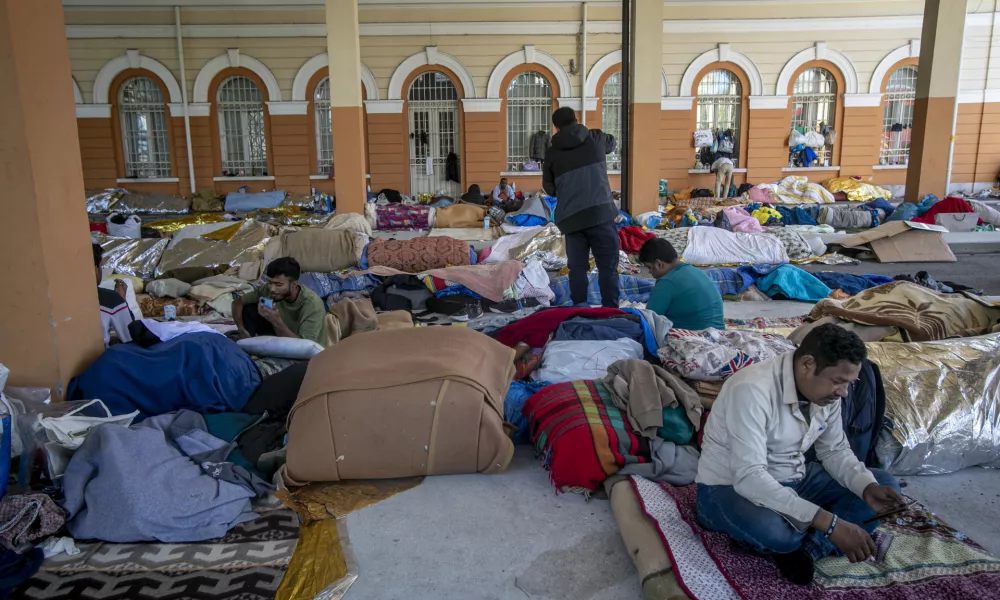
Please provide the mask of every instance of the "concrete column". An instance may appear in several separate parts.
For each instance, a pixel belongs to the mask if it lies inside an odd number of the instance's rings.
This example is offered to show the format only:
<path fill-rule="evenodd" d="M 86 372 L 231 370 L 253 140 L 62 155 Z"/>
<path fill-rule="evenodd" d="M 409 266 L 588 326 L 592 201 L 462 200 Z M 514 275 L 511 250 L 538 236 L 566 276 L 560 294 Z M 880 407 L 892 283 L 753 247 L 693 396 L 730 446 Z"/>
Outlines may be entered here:
<path fill-rule="evenodd" d="M 365 138 L 364 133 L 358 12 L 358 0 L 326 0 L 327 43 L 329 60 L 329 74 L 331 82 L 331 116 L 334 151 L 334 171 L 338 212 L 363 213 L 366 200 Z"/>
<path fill-rule="evenodd" d="M 959 85 L 966 15 L 964 10 L 956 10 L 955 2 L 947 0 L 926 0 L 924 13 L 914 119 L 905 197 L 907 202 L 918 202 L 925 194 L 932 193 L 939 196 L 946 194 L 953 140 L 953 129 Z"/>
<path fill-rule="evenodd" d="M 7 226 L 0 240 L 0 276 L 5 286 L 0 298 L 0 361 L 12 371 L 8 384 L 47 387 L 61 398 L 70 379 L 88 365 L 103 349 L 97 290 L 84 203 L 84 186 L 64 19 L 60 0 L 0 0 L 0 183 Z"/>
<path fill-rule="evenodd" d="M 658 185 L 660 177 L 661 93 L 663 41 L 663 0 L 629 0 L 632 4 L 631 11 L 630 68 L 630 132 L 627 156 L 630 163 L 629 180 L 630 210 L 635 214 L 656 210 L 658 203 Z"/>

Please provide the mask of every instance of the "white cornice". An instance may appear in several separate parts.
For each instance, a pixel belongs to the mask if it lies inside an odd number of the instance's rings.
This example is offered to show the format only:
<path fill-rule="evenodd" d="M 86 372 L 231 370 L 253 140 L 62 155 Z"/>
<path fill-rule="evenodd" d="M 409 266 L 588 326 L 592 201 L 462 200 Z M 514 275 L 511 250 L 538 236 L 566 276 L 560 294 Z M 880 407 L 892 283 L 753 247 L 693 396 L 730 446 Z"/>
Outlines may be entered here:
<path fill-rule="evenodd" d="M 879 107 L 882 103 L 882 93 L 860 93 L 850 94 L 848 93 L 844 95 L 844 107 L 848 108 L 855 107 Z"/>
<path fill-rule="evenodd" d="M 273 116 L 296 115 L 306 115 L 308 110 L 309 101 L 286 101 L 284 102 L 266 102 L 268 109 L 268 113 Z"/>
<path fill-rule="evenodd" d="M 363 103 L 368 114 L 401 114 L 403 111 L 404 100 L 367 100 Z"/>
<path fill-rule="evenodd" d="M 501 99 L 484 98 L 482 99 L 463 99 L 462 101 L 463 111 L 467 113 L 478 112 L 500 112 L 502 101 Z"/>
<path fill-rule="evenodd" d="M 673 96 L 671 97 L 665 97 L 661 98 L 661 110 L 692 110 L 694 101 L 694 96 Z"/>
<path fill-rule="evenodd" d="M 787 109 L 788 107 L 789 96 L 749 96 L 749 107 L 751 110 L 758 109 Z"/>
<path fill-rule="evenodd" d="M 111 114 L 111 104 L 76 104 L 76 114 L 77 118 L 110 118 Z"/>

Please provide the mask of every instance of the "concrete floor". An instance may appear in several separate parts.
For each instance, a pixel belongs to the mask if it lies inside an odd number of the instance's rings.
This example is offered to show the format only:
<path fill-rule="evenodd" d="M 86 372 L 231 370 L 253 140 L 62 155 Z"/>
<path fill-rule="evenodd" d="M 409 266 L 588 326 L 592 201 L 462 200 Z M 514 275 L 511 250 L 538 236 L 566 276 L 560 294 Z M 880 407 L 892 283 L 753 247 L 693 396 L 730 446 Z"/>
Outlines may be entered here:
<path fill-rule="evenodd" d="M 500 599 L 641 600 L 640 584 L 606 500 L 585 501 L 577 494 L 556 494 L 530 447 L 520 446 L 509 469 L 502 474 L 430 477 L 413 489 L 348 516 L 350 536 L 359 567 L 359 578 L 347 593 L 346 600 L 395 600 L 400 598 L 437 600 Z M 1000 556 L 1000 473 L 994 470 L 974 468 L 947 475 L 904 477 L 905 491 L 992 552 Z M 785 317 L 806 314 L 812 307 L 806 302 L 776 301 L 768 302 L 726 302 L 726 317 L 745 318 L 757 316 Z M 965 281 L 986 264 L 960 259 L 960 270 L 953 278 Z M 992 292 L 1000 292 L 994 278 Z M 884 265 L 893 272 L 897 265 Z"/>
<path fill-rule="evenodd" d="M 973 288 L 984 289 L 988 295 L 1000 295 L 1000 254 L 957 254 L 958 263 L 881 263 L 874 261 L 864 261 L 858 266 L 835 266 L 819 264 L 800 265 L 803 269 L 811 272 L 824 271 L 832 271 L 855 274 L 877 274 L 892 277 L 901 274 L 915 274 L 919 271 L 926 271 L 938 281 L 953 281 Z"/>

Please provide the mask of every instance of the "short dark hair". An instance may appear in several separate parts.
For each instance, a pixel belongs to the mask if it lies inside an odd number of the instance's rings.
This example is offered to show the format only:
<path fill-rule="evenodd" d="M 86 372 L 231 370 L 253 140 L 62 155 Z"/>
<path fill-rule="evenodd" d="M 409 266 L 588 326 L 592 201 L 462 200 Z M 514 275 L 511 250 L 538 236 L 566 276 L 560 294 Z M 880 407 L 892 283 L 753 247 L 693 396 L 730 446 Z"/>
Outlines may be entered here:
<path fill-rule="evenodd" d="M 804 338 L 794 354 L 795 359 L 805 356 L 812 356 L 816 362 L 816 370 L 817 374 L 827 367 L 837 365 L 842 359 L 852 364 L 860 364 L 866 359 L 867 355 L 865 344 L 857 334 L 835 324 L 829 323 L 814 328 Z"/>
<path fill-rule="evenodd" d="M 641 246 L 638 257 L 640 263 L 647 264 L 653 263 L 656 260 L 660 260 L 666 263 L 672 263 L 678 259 L 678 255 L 675 249 L 670 242 L 665 239 L 659 238 L 653 238 L 648 240 Z"/>
<path fill-rule="evenodd" d="M 576 112 L 570 107 L 562 107 L 553 112 L 552 123 L 559 129 L 561 129 L 577 122 Z"/>
<path fill-rule="evenodd" d="M 100 245 L 96 243 L 92 243 L 92 249 L 95 268 L 96 267 L 100 266 L 103 259 L 103 249 Z"/>
<path fill-rule="evenodd" d="M 297 260 L 291 257 L 283 257 L 276 259 L 268 264 L 265 271 L 266 276 L 270 278 L 280 276 L 284 276 L 292 280 L 298 280 L 301 273 L 301 269 Z"/>

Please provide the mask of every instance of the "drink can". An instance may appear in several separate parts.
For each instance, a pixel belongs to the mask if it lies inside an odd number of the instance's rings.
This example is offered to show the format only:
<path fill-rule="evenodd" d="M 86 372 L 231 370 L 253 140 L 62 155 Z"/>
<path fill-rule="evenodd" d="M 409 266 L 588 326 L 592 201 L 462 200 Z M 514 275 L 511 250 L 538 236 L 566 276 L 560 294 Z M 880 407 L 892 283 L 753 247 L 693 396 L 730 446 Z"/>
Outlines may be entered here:
<path fill-rule="evenodd" d="M 489 229 L 490 227 L 490 218 L 487 214 L 484 218 L 484 229 Z"/>
<path fill-rule="evenodd" d="M 176 306 L 172 305 L 164 305 L 164 319 L 167 321 L 172 321 L 176 320 Z"/>

